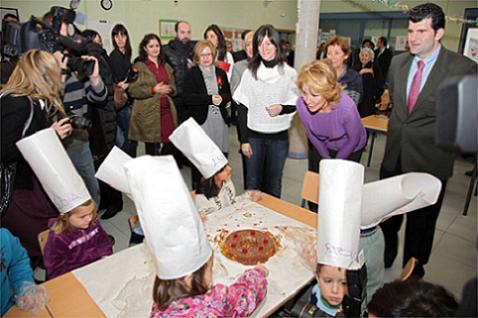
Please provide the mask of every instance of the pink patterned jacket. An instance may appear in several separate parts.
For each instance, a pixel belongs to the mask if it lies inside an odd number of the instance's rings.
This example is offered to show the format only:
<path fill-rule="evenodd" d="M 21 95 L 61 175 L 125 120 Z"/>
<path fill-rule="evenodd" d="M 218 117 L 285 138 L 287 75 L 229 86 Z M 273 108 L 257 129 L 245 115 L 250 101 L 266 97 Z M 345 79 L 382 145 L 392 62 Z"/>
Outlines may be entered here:
<path fill-rule="evenodd" d="M 206 317 L 210 318 L 221 317 L 245 317 L 251 315 L 265 297 L 267 290 L 267 281 L 263 271 L 256 269 L 251 269 L 245 271 L 234 283 L 229 286 L 225 286 L 221 284 L 217 284 L 206 294 L 193 297 L 182 298 L 172 302 L 166 310 L 162 311 L 154 303 L 150 318 L 163 318 L 182 317 L 186 318 L 199 317 Z"/>

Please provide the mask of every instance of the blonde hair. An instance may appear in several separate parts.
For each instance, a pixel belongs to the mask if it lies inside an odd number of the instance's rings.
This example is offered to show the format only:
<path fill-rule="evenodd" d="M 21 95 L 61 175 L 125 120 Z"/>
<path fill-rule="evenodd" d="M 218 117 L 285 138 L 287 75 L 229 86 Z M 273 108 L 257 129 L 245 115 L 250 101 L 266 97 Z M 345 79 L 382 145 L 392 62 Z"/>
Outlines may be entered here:
<path fill-rule="evenodd" d="M 299 73 L 296 84 L 301 94 L 305 94 L 302 89 L 304 85 L 307 85 L 312 93 L 321 95 L 331 104 L 338 102 L 340 98 L 340 93 L 342 88 L 341 84 L 337 82 L 337 75 L 330 61 L 326 60 L 317 60 L 303 66 Z"/>
<path fill-rule="evenodd" d="M 43 100 L 47 102 L 46 109 L 48 113 L 52 114 L 58 112 L 64 113 L 64 110 L 60 95 L 61 87 L 61 68 L 59 63 L 52 53 L 36 49 L 32 49 L 23 54 L 20 58 L 14 70 L 9 79 L 0 92 L 11 91 L 13 96 L 29 96 L 34 100 Z"/>
<path fill-rule="evenodd" d="M 208 40 L 199 40 L 194 47 L 194 62 L 197 64 L 199 64 L 200 56 L 201 52 L 206 48 L 209 47 L 211 50 L 213 61 L 215 61 L 216 56 L 217 52 L 216 48 L 213 43 Z"/>
<path fill-rule="evenodd" d="M 245 49 L 248 43 L 252 43 L 253 41 L 254 33 L 256 32 L 252 31 L 250 31 L 245 35 L 244 40 L 244 44 L 243 42 L 244 49 Z"/>
<path fill-rule="evenodd" d="M 60 234 L 66 232 L 71 232 L 75 230 L 69 221 L 70 216 L 76 212 L 75 210 L 80 207 L 87 207 L 92 206 L 92 219 L 90 225 L 97 221 L 97 208 L 95 202 L 90 199 L 83 203 L 69 211 L 70 212 L 60 214 L 60 215 L 50 229 L 56 234 Z"/>

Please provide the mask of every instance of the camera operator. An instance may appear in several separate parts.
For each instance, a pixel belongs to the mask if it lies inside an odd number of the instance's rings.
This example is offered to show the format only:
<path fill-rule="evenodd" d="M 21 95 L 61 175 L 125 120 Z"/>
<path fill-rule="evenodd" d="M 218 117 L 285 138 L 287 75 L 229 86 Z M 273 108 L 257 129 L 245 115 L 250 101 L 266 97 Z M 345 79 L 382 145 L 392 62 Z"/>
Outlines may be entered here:
<path fill-rule="evenodd" d="M 13 56 L 8 56 L 3 53 L 3 47 L 4 43 L 3 32 L 2 35 L 0 52 L 2 52 L 0 68 L 0 83 L 2 86 L 7 82 L 15 67 L 19 57 Z M 18 17 L 12 14 L 6 14 L 2 19 L 2 30 L 4 30 L 7 23 L 12 22 L 19 22 Z"/>
<path fill-rule="evenodd" d="M 89 103 L 88 113 L 93 125 L 90 130 L 90 146 L 93 156 L 95 167 L 99 167 L 115 144 L 116 132 L 116 111 L 114 103 L 114 84 L 110 59 L 106 52 L 102 46 L 102 39 L 98 32 L 90 29 L 82 31 L 82 36 L 91 41 L 88 51 L 96 57 L 99 63 L 99 67 L 100 75 L 107 89 L 108 93 L 106 101 L 102 103 Z M 106 212 L 102 215 L 102 219 L 107 219 L 116 215 L 123 207 L 122 194 L 105 183 L 99 181 L 101 201 L 99 209 L 106 209 Z"/>
<path fill-rule="evenodd" d="M 27 250 L 34 266 L 42 256 L 36 235 L 48 227 L 48 219 L 58 217 L 58 211 L 47 197 L 45 193 L 30 167 L 16 147 L 16 142 L 24 137 L 51 126 L 63 140 L 72 133 L 72 127 L 68 122 L 68 117 L 53 123 L 53 117 L 65 117 L 60 95 L 61 85 L 60 65 L 53 55 L 45 51 L 33 49 L 23 54 L 20 59 L 9 80 L 1 91 L 1 158 L 3 173 L 10 170 L 14 187 L 11 193 L 5 189 L 2 180 L 2 202 L 7 199 L 8 207 L 1 217 L 2 226 L 10 230 L 15 236 L 19 237 L 22 244 Z"/>
<path fill-rule="evenodd" d="M 67 67 L 70 53 L 67 49 L 62 51 L 56 51 L 54 54 L 61 63 L 63 88 L 62 97 L 63 104 L 73 126 L 73 131 L 70 137 L 66 139 L 66 146 L 67 152 L 78 172 L 84 181 L 93 199 L 99 204 L 100 195 L 98 182 L 95 177 L 95 171 L 93 157 L 90 149 L 88 129 L 91 125 L 91 121 L 87 117 L 88 107 L 88 103 L 98 104 L 106 102 L 108 92 L 99 72 L 99 64 L 96 57 L 88 55 L 81 56 L 81 62 L 88 61 L 93 61 L 94 63 L 91 71 L 86 63 L 79 69 L 86 69 L 81 72 L 78 70 L 73 71 Z M 61 36 L 67 36 L 69 26 L 62 20 L 59 32 Z"/>

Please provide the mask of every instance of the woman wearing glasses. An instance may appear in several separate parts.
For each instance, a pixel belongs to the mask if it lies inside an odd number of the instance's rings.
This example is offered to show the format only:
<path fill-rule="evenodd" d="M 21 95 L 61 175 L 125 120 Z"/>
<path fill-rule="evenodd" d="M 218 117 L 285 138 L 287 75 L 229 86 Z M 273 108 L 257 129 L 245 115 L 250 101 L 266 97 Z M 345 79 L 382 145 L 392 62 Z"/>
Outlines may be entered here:
<path fill-rule="evenodd" d="M 183 88 L 184 102 L 191 115 L 196 121 L 205 131 L 208 136 L 213 140 L 226 156 L 229 150 L 228 130 L 229 118 L 226 105 L 231 101 L 230 87 L 226 73 L 221 69 L 215 66 L 214 63 L 216 56 L 216 48 L 210 41 L 202 40 L 197 43 L 194 48 L 194 61 L 196 65 L 187 72 Z M 195 168 L 192 168 L 193 189 L 195 190 L 199 183 L 201 175 Z"/>

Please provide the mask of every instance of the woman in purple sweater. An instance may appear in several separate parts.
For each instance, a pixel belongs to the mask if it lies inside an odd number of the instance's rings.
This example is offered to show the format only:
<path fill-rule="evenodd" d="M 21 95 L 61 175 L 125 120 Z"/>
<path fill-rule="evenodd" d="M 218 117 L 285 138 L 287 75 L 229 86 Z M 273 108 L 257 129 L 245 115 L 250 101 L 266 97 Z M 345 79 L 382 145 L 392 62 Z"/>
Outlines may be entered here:
<path fill-rule="evenodd" d="M 325 60 L 318 60 L 305 65 L 298 76 L 297 85 L 302 95 L 297 102 L 297 111 L 304 125 L 309 139 L 319 154 L 319 161 L 323 158 L 330 158 L 345 159 L 359 162 L 366 143 L 366 133 L 354 102 L 342 89 L 341 85 L 337 81 L 337 75 L 329 61 Z"/>

